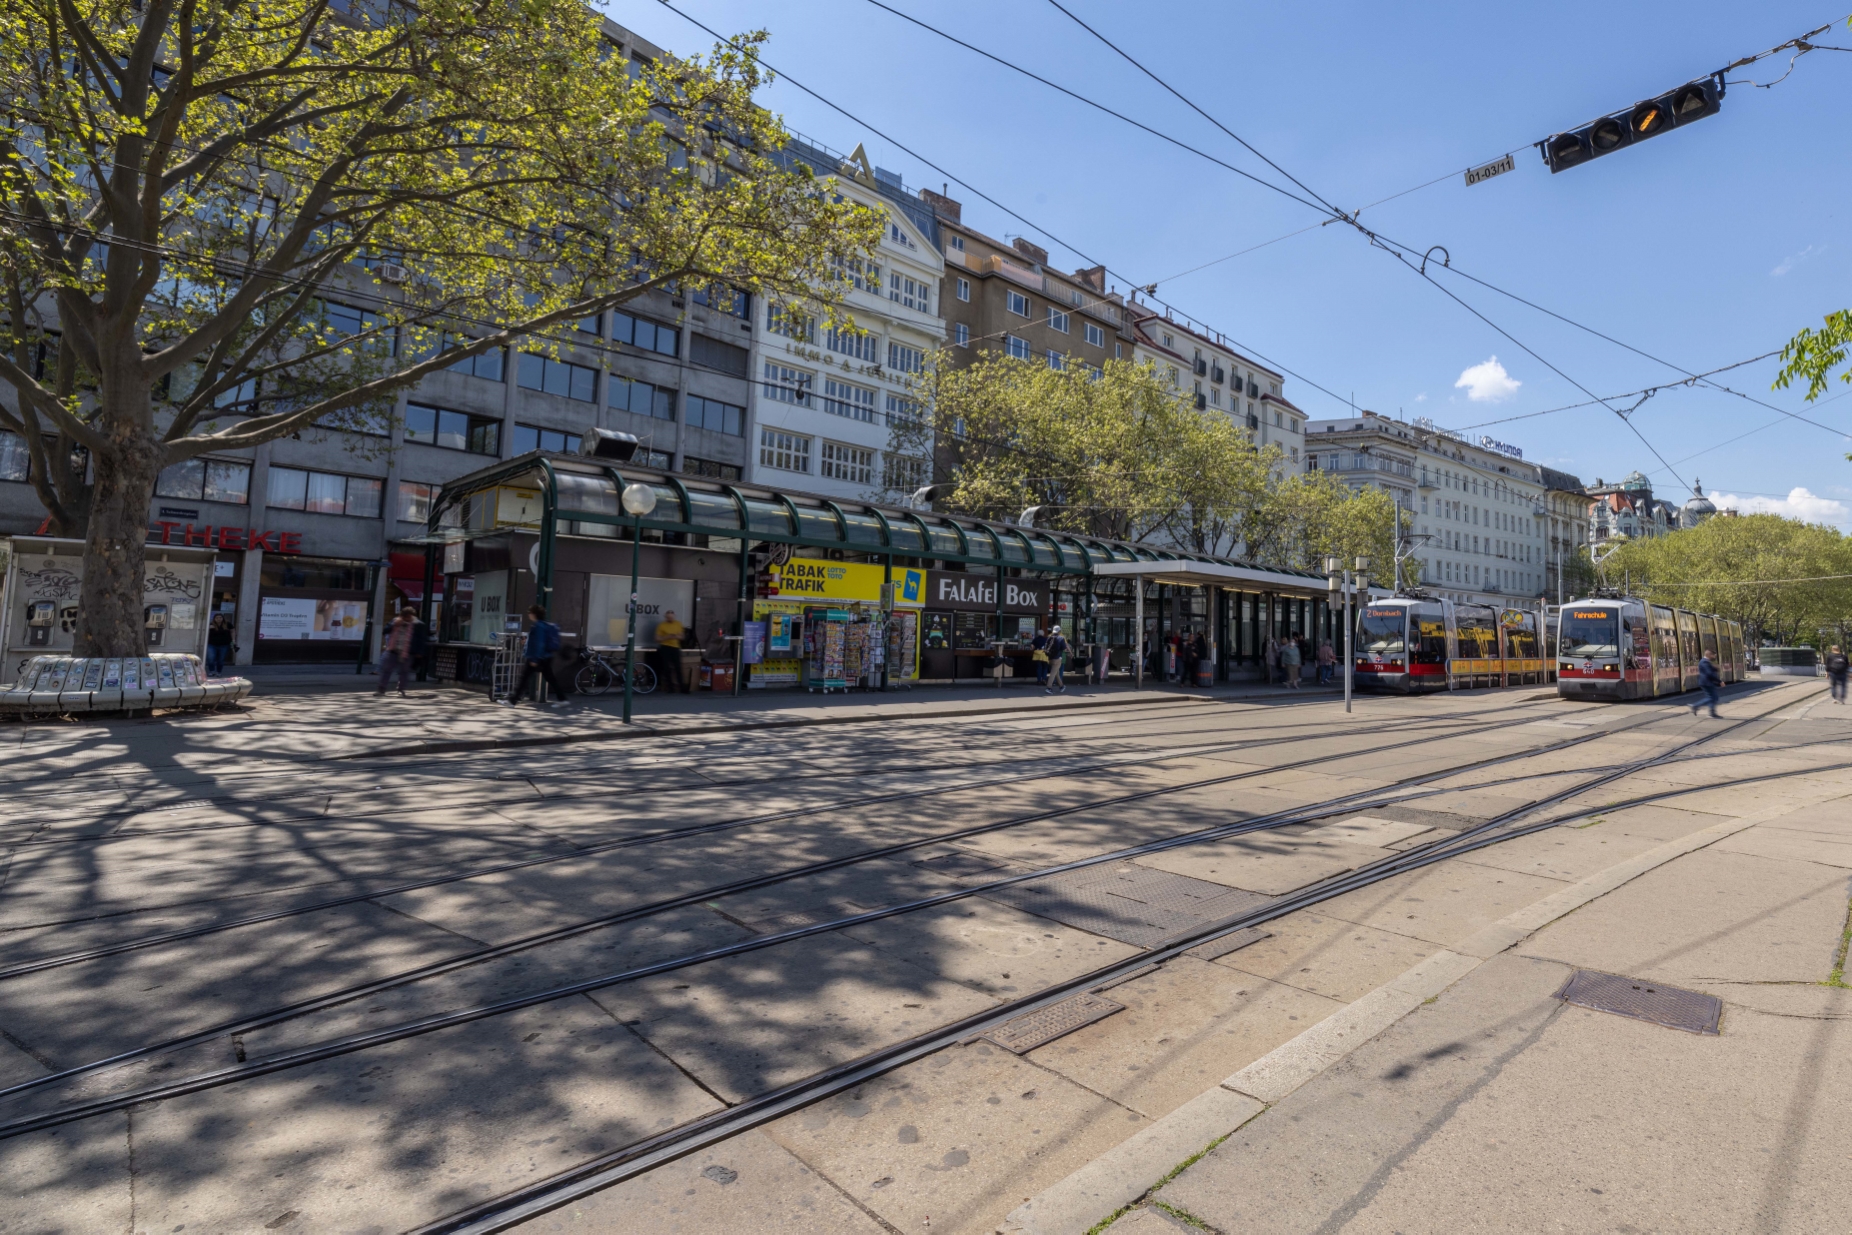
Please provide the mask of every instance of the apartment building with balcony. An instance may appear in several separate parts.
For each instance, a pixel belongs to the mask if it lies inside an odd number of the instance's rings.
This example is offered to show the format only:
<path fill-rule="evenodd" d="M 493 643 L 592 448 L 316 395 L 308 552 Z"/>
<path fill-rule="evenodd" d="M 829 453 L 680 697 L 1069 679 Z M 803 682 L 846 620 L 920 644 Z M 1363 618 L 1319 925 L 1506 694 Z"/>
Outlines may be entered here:
<path fill-rule="evenodd" d="M 1257 448 L 1276 444 L 1282 452 L 1281 474 L 1299 471 L 1304 447 L 1305 414 L 1283 396 L 1283 377 L 1234 350 L 1221 335 L 1192 323 L 1182 322 L 1138 302 L 1135 294 L 1126 309 L 1126 336 L 1131 357 L 1139 363 L 1149 363 L 1177 389 L 1192 398 L 1196 409 L 1220 413 L 1248 429 Z"/>
<path fill-rule="evenodd" d="M 1546 542 L 1544 548 L 1545 595 L 1552 604 L 1574 598 L 1569 580 L 1574 577 L 1574 563 L 1588 543 L 1590 502 L 1587 491 L 1578 477 L 1551 468 L 1539 466 L 1539 472 L 1544 489 L 1543 500 Z"/>
<path fill-rule="evenodd" d="M 1392 494 L 1403 510 L 1413 512 L 1411 556 L 1420 563 L 1420 582 L 1424 589 L 1460 601 L 1504 605 L 1543 597 L 1554 575 L 1548 574 L 1550 521 L 1542 468 L 1524 461 L 1516 448 L 1483 438 L 1478 444 L 1422 418 L 1410 423 L 1365 410 L 1353 418 L 1309 422 L 1306 435 L 1307 469 L 1330 472 L 1356 487 L 1371 486 Z"/>
<path fill-rule="evenodd" d="M 793 137 L 784 157 L 805 163 L 847 197 L 886 213 L 886 228 L 878 252 L 845 268 L 847 321 L 832 325 L 800 307 L 767 301 L 751 320 L 756 351 L 752 385 L 751 477 L 756 483 L 793 487 L 825 495 L 865 499 L 908 493 L 930 480 L 930 444 L 906 452 L 892 450 L 889 426 L 894 419 L 916 415 L 915 381 L 947 335 L 940 307 L 945 262 L 936 214 L 893 173 L 871 166 L 862 146 L 845 157 L 809 139 Z"/>

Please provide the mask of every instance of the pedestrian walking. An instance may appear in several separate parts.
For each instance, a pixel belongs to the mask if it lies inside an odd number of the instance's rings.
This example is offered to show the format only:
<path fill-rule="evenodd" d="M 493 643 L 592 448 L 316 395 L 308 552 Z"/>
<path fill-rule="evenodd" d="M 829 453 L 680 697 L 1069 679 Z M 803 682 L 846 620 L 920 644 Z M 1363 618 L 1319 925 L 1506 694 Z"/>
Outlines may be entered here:
<path fill-rule="evenodd" d="M 1832 703 L 1844 705 L 1847 693 L 1848 670 L 1852 668 L 1852 663 L 1838 645 L 1833 645 L 1825 659 L 1825 667 L 1829 679 Z"/>
<path fill-rule="evenodd" d="M 513 706 L 525 693 L 534 675 L 539 674 L 557 697 L 550 706 L 560 708 L 568 706 L 567 689 L 557 678 L 551 662 L 562 643 L 558 626 L 546 620 L 546 609 L 536 604 L 527 611 L 531 624 L 525 649 L 523 667 L 515 688 L 507 698 L 496 701 L 504 706 Z"/>
<path fill-rule="evenodd" d="M 1321 643 L 1317 653 L 1317 682 L 1321 685 L 1331 684 L 1335 671 L 1336 653 L 1331 642 L 1327 640 Z"/>
<path fill-rule="evenodd" d="M 1302 662 L 1302 656 L 1299 645 L 1296 640 L 1283 640 L 1278 652 L 1280 668 L 1285 677 L 1285 684 L 1288 689 L 1298 689 L 1300 685 L 1300 670 Z"/>
<path fill-rule="evenodd" d="M 1265 640 L 1264 649 L 1264 654 L 1266 681 L 1269 686 L 1279 680 L 1280 668 L 1280 640 L 1270 636 Z"/>
<path fill-rule="evenodd" d="M 1065 685 L 1063 673 L 1064 662 L 1069 650 L 1069 645 L 1059 628 L 1055 628 L 1050 633 L 1045 645 L 1047 659 L 1047 683 L 1045 694 L 1065 693 Z"/>
<path fill-rule="evenodd" d="M 1692 713 L 1695 717 L 1705 701 L 1709 703 L 1710 717 L 1720 718 L 1716 707 L 1720 696 L 1721 678 L 1719 672 L 1709 656 L 1706 652 L 1701 657 L 1698 666 L 1700 686 L 1705 695 L 1705 700 L 1692 705 Z"/>
<path fill-rule="evenodd" d="M 686 634 L 686 627 L 676 619 L 673 610 L 665 610 L 655 630 L 656 653 L 659 674 L 667 690 L 687 694 L 689 690 L 682 671 L 681 646 Z"/>
<path fill-rule="evenodd" d="M 208 631 L 206 659 L 206 669 L 208 677 L 218 677 L 223 676 L 227 659 L 233 647 L 233 633 L 230 622 L 224 613 L 213 615 Z"/>
<path fill-rule="evenodd" d="M 384 696 L 389 680 L 397 677 L 397 693 L 402 697 L 407 694 L 406 687 L 414 664 L 413 641 L 415 626 L 415 613 L 409 608 L 404 608 L 386 630 L 382 645 L 376 696 Z"/>
<path fill-rule="evenodd" d="M 1050 659 L 1047 650 L 1050 640 L 1047 632 L 1039 628 L 1031 642 L 1031 657 L 1034 664 L 1038 684 L 1047 686 Z"/>
<path fill-rule="evenodd" d="M 1210 652 L 1205 632 L 1198 630 L 1192 642 L 1192 660 L 1193 680 L 1200 681 L 1205 663 L 1210 661 Z"/>

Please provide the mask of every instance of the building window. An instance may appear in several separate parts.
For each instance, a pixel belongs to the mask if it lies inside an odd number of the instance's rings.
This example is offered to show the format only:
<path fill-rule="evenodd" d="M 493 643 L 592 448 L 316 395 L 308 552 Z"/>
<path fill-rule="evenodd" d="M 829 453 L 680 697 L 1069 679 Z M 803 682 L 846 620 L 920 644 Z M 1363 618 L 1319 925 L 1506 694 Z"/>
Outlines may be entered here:
<path fill-rule="evenodd" d="M 1167 348 L 1174 348 L 1174 339 L 1172 335 L 1168 333 L 1162 333 L 1162 339 L 1163 345 Z"/>
<path fill-rule="evenodd" d="M 741 469 L 738 465 L 684 456 L 682 468 L 683 474 L 703 477 L 723 481 L 737 482 L 742 479 Z"/>
<path fill-rule="evenodd" d="M 1047 306 L 1047 325 L 1052 329 L 1065 334 L 1070 332 L 1070 318 L 1068 313 L 1056 309 L 1052 306 Z"/>
<path fill-rule="evenodd" d="M 705 306 L 725 315 L 750 320 L 750 299 L 748 294 L 724 284 L 713 284 L 695 289 L 691 297 L 694 303 Z"/>
<path fill-rule="evenodd" d="M 885 396 L 885 412 L 890 423 L 897 422 L 905 424 L 916 423 L 920 417 L 918 403 L 901 397 L 891 392 Z"/>
<path fill-rule="evenodd" d="M 1089 345 L 1103 348 L 1105 344 L 1104 330 L 1096 324 L 1087 321 L 1084 325 L 1085 340 Z"/>
<path fill-rule="evenodd" d="M 404 440 L 492 456 L 499 454 L 499 437 L 501 422 L 496 419 L 418 404 L 408 404 L 404 416 Z"/>
<path fill-rule="evenodd" d="M 612 374 L 607 384 L 607 405 L 636 415 L 671 421 L 675 419 L 676 391 Z"/>
<path fill-rule="evenodd" d="M 880 297 L 883 286 L 881 265 L 871 261 L 864 263 L 863 259 L 853 258 L 845 260 L 836 258 L 836 264 L 842 273 L 842 278 L 856 289 Z"/>
<path fill-rule="evenodd" d="M 890 453 L 883 457 L 883 484 L 885 489 L 910 494 L 929 483 L 930 467 L 928 460 Z"/>
<path fill-rule="evenodd" d="M 1046 363 L 1050 369 L 1060 371 L 1065 369 L 1065 359 L 1061 353 L 1053 349 L 1049 349 L 1046 353 Z"/>
<path fill-rule="evenodd" d="M 376 518 L 380 513 L 382 481 L 376 478 L 364 478 L 273 466 L 268 471 L 267 505 L 273 508 L 301 510 L 313 513 L 350 515 L 355 517 Z"/>
<path fill-rule="evenodd" d="M 892 242 L 909 249 L 917 248 L 908 234 L 896 223 L 890 221 L 889 228 L 889 238 Z"/>
<path fill-rule="evenodd" d="M 612 312 L 612 339 L 617 342 L 631 345 L 643 350 L 670 356 L 679 355 L 679 329 L 621 312 Z"/>
<path fill-rule="evenodd" d="M 1030 313 L 1030 305 L 1027 297 L 1021 293 L 1011 290 L 1007 294 L 1007 307 L 1009 312 L 1026 318 Z"/>
<path fill-rule="evenodd" d="M 809 407 L 814 378 L 812 374 L 768 361 L 764 365 L 763 396 L 775 401 Z"/>
<path fill-rule="evenodd" d="M 1014 358 L 1026 360 L 1031 357 L 1031 349 L 1027 341 L 1012 335 L 1005 335 L 1005 348 L 1008 355 Z"/>
<path fill-rule="evenodd" d="M 956 278 L 956 295 L 958 300 L 965 302 L 970 301 L 970 281 L 962 277 Z"/>
<path fill-rule="evenodd" d="M 733 436 L 743 436 L 745 409 L 739 406 L 691 395 L 687 398 L 686 413 L 686 423 L 691 426 Z"/>
<path fill-rule="evenodd" d="M 889 273 L 889 300 L 926 313 L 931 311 L 931 284 L 894 272 Z"/>
<path fill-rule="evenodd" d="M 924 370 L 924 354 L 922 350 L 890 341 L 888 347 L 888 368 L 898 373 L 919 374 Z"/>
<path fill-rule="evenodd" d="M 330 301 L 321 301 L 321 325 L 325 327 L 329 335 L 328 342 L 371 335 L 354 346 L 354 351 L 365 356 L 391 356 L 396 354 L 396 328 L 389 326 L 382 315 L 352 306 Z"/>
<path fill-rule="evenodd" d="M 577 453 L 581 442 L 580 435 L 541 427 L 516 424 L 512 436 L 512 454 L 519 455 L 538 450 L 550 453 Z"/>
<path fill-rule="evenodd" d="M 690 360 L 693 364 L 712 369 L 742 380 L 750 380 L 750 354 L 747 349 L 700 334 L 690 334 Z"/>
<path fill-rule="evenodd" d="M 251 464 L 246 461 L 195 458 L 175 464 L 161 471 L 157 478 L 155 492 L 160 497 L 213 501 L 241 505 L 248 505 Z M 16 477 L 0 472 L 7 479 L 27 479 L 24 470 L 26 457 L 24 440 L 14 437 L 19 444 L 21 474 Z M 5 444 L 0 444 L 0 469 L 4 468 Z"/>
<path fill-rule="evenodd" d="M 822 445 L 820 455 L 820 473 L 822 477 L 866 486 L 873 484 L 874 451 L 839 443 L 825 441 Z"/>
<path fill-rule="evenodd" d="M 446 367 L 448 371 L 497 382 L 504 381 L 504 350 L 498 346 L 477 355 L 456 361 Z M 465 336 L 444 332 L 436 337 L 434 346 L 415 359 L 424 359 L 452 348 L 469 345 L 473 340 Z"/>
<path fill-rule="evenodd" d="M 957 323 L 954 327 L 954 344 L 961 347 L 970 347 L 970 333 L 968 325 L 964 323 Z"/>
<path fill-rule="evenodd" d="M 828 349 L 853 359 L 873 363 L 879 363 L 879 338 L 870 333 L 844 328 L 827 330 L 825 336 L 825 345 Z"/>
<path fill-rule="evenodd" d="M 823 410 L 832 414 L 869 423 L 874 423 L 876 412 L 876 391 L 826 377 L 823 404 Z"/>
<path fill-rule="evenodd" d="M 402 481 L 398 485 L 398 516 L 401 521 L 423 524 L 428 521 L 431 507 L 438 494 L 439 485 Z"/>
<path fill-rule="evenodd" d="M 30 455 L 25 439 L 9 431 L 0 430 L 0 480 L 24 482 L 30 478 Z"/>
<path fill-rule="evenodd" d="M 965 251 L 965 245 L 963 237 L 956 235 L 948 235 L 946 239 L 949 248 L 961 252 Z"/>
<path fill-rule="evenodd" d="M 1123 346 L 1120 342 L 1115 342 L 1114 347 L 1114 359 L 1123 359 Z"/>
<path fill-rule="evenodd" d="M 805 343 L 814 343 L 816 338 L 815 322 L 810 316 L 795 308 L 767 303 L 767 328 L 770 333 Z"/>
<path fill-rule="evenodd" d="M 811 438 L 770 428 L 762 428 L 761 439 L 760 465 L 771 469 L 801 473 L 809 473 Z"/>
<path fill-rule="evenodd" d="M 517 377 L 518 385 L 524 388 L 585 402 L 595 402 L 596 370 L 534 353 L 524 353 L 520 356 Z"/>

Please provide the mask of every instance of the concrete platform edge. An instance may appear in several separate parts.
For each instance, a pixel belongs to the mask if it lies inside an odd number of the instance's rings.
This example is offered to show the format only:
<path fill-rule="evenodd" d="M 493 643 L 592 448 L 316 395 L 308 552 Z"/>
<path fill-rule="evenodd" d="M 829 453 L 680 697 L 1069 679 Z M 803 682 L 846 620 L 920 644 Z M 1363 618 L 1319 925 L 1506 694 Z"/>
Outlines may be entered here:
<path fill-rule="evenodd" d="M 1789 803 L 1710 826 L 1616 864 L 1498 920 L 1451 949 L 1441 949 L 1230 1076 L 1011 1211 L 1000 1230 L 1006 1235 L 1080 1235 L 1152 1190 L 1185 1161 L 1208 1148 L 1497 955 L 1564 916 L 1660 866 L 1774 818 L 1802 809 L 1805 804 Z M 1178 1150 L 1169 1160 L 1151 1162 L 1161 1148 Z"/>

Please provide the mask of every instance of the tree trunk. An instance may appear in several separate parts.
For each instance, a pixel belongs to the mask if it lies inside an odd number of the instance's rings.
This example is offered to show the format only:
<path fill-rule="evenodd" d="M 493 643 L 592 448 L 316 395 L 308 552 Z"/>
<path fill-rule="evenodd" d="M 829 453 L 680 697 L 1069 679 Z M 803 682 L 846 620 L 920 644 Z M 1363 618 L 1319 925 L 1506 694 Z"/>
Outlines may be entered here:
<path fill-rule="evenodd" d="M 143 607 L 145 546 L 149 506 L 159 468 L 160 444 L 126 425 L 95 459 L 96 476 L 87 529 L 79 617 L 74 644 L 74 655 L 93 657 L 137 657 L 147 654 Z"/>

